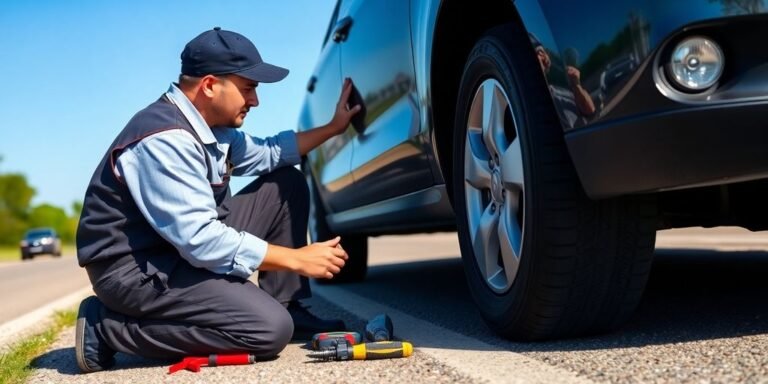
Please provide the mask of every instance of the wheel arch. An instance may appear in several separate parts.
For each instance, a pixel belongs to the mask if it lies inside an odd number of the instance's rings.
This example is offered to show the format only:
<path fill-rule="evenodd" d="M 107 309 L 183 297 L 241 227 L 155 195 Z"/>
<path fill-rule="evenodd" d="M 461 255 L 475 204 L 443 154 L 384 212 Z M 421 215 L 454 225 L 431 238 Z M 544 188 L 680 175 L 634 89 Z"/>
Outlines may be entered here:
<path fill-rule="evenodd" d="M 431 57 L 429 64 L 429 84 L 431 100 L 432 127 L 431 140 L 439 169 L 446 184 L 451 185 L 453 172 L 451 157 L 455 111 L 455 105 L 465 62 L 476 41 L 488 30 L 496 26 L 511 22 L 516 23 L 527 30 L 533 30 L 540 35 L 551 36 L 551 32 L 543 17 L 543 13 L 537 1 L 521 0 L 514 2 L 510 0 L 488 0 L 482 8 L 462 0 L 443 0 L 438 9 L 432 38 Z M 524 24 L 522 20 L 533 20 L 530 25 Z"/>

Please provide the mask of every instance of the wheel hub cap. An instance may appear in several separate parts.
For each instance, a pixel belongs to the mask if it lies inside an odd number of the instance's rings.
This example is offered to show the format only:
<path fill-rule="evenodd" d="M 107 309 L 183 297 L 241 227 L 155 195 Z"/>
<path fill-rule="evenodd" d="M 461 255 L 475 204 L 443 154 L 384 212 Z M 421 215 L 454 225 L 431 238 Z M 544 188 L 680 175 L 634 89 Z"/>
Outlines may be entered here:
<path fill-rule="evenodd" d="M 493 200 L 497 205 L 501 205 L 504 199 L 503 194 L 503 189 L 501 180 L 500 167 L 494 167 L 491 174 L 491 195 Z"/>

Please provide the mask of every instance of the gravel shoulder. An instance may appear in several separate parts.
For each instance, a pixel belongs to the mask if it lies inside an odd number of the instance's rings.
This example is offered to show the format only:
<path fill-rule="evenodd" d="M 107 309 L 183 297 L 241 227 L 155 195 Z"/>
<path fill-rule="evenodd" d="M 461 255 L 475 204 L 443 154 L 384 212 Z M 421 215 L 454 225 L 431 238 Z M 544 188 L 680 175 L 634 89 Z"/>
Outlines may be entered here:
<path fill-rule="evenodd" d="M 258 382 L 271 383 L 361 383 L 384 382 L 398 383 L 408 381 L 423 383 L 476 383 L 480 382 L 460 374 L 416 349 L 411 357 L 398 359 L 363 361 L 315 362 L 306 357 L 308 350 L 303 342 L 290 343 L 277 359 L 245 366 L 226 366 L 211 368 L 204 367 L 197 373 L 182 371 L 168 375 L 169 362 L 156 361 L 118 353 L 116 367 L 108 371 L 85 374 L 80 374 L 75 361 L 74 350 L 74 327 L 63 331 L 49 350 L 33 362 L 37 372 L 27 381 L 32 384 L 53 383 L 112 383 L 116 384 L 131 383 L 250 383 Z M 307 302 L 314 307 L 321 308 L 323 316 L 341 316 L 345 319 L 353 319 L 347 323 L 354 329 L 362 329 L 365 322 L 316 296 Z"/>

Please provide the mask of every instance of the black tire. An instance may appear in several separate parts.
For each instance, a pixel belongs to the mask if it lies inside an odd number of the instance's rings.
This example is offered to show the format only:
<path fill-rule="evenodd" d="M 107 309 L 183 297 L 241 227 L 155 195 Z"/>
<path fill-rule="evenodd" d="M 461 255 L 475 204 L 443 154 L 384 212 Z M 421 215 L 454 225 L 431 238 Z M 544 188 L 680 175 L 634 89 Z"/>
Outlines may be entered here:
<path fill-rule="evenodd" d="M 650 270 L 655 239 L 656 205 L 651 197 L 629 197 L 598 201 L 588 199 L 582 189 L 568 154 L 563 135 L 548 89 L 525 32 L 515 25 L 506 25 L 491 30 L 476 43 L 466 62 L 457 102 L 454 136 L 453 192 L 461 250 L 470 291 L 483 317 L 492 329 L 507 338 L 525 341 L 578 336 L 612 330 L 627 320 L 638 304 Z M 489 163 L 490 188 L 486 198 L 480 187 L 465 181 L 465 168 L 482 162 L 465 163 L 465 153 L 476 159 L 474 143 L 488 141 L 484 136 L 477 138 L 477 128 L 469 128 L 471 109 L 487 97 L 475 99 L 477 89 L 488 84 L 502 90 L 508 105 L 504 113 L 502 137 L 512 144 L 519 137 L 517 155 L 522 181 L 512 195 L 504 167 L 510 164 L 505 150 L 501 160 Z M 517 227 L 520 241 L 510 241 L 519 261 L 508 265 L 500 245 L 498 254 L 475 252 L 471 228 L 475 228 L 474 238 L 489 239 L 495 231 L 501 245 L 511 232 L 494 228 L 506 219 L 506 229 Z M 484 205 L 488 199 L 488 208 L 479 215 L 470 210 Z M 483 220 L 489 212 L 500 217 L 498 222 Z M 499 265 L 502 272 L 490 274 Z M 492 151 L 486 148 L 486 154 L 493 158 Z M 465 147 L 468 135 L 471 139 L 469 147 Z M 514 206 L 514 211 L 507 210 L 505 205 Z"/>
<path fill-rule="evenodd" d="M 312 176 L 306 169 L 305 172 L 310 193 L 310 208 L 308 226 L 309 237 L 311 242 L 325 241 L 341 235 L 341 245 L 347 253 L 349 257 L 340 273 L 336 275 L 331 279 L 316 279 L 317 283 L 332 284 L 339 283 L 356 282 L 364 280 L 367 273 L 368 247 L 368 237 L 363 235 L 336 234 L 331 231 L 326 220 L 326 212 L 318 192 L 318 189 Z"/>

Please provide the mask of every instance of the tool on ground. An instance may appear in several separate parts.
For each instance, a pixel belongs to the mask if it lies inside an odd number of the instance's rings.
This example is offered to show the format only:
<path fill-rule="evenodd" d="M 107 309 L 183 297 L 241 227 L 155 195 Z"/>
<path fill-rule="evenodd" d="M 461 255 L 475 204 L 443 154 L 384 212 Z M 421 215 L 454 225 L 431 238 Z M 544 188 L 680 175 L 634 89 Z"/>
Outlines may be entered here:
<path fill-rule="evenodd" d="M 380 314 L 371 319 L 366 325 L 365 330 L 365 335 L 367 340 L 376 342 L 381 341 L 388 341 L 392 339 L 393 335 L 393 326 L 392 321 L 387 314 Z"/>
<path fill-rule="evenodd" d="M 222 355 L 212 354 L 207 357 L 186 357 L 180 362 L 169 367 L 169 375 L 180 370 L 188 370 L 194 372 L 199 372 L 201 367 L 206 366 L 211 367 L 229 365 L 246 365 L 254 363 L 255 357 L 249 354 L 240 354 Z"/>
<path fill-rule="evenodd" d="M 342 339 L 347 341 L 351 345 L 359 344 L 362 340 L 360 333 L 349 331 L 345 331 L 341 332 L 324 332 L 313 335 L 311 342 L 312 349 L 317 350 L 334 346 Z"/>
<path fill-rule="evenodd" d="M 384 341 L 358 344 L 353 346 L 344 339 L 340 339 L 335 346 L 329 347 L 319 351 L 309 353 L 308 357 L 325 361 L 338 360 L 366 360 L 407 357 L 411 356 L 413 349 L 412 345 L 408 342 L 392 341 Z"/>

